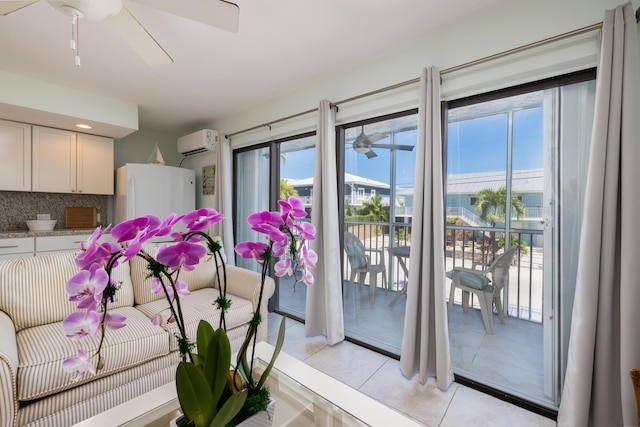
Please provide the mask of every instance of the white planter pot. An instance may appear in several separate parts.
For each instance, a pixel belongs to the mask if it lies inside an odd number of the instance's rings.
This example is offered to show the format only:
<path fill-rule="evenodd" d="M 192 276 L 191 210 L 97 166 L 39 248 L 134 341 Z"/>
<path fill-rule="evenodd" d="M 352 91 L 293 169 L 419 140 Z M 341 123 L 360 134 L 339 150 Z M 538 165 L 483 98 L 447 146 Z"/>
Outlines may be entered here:
<path fill-rule="evenodd" d="M 252 416 L 238 424 L 237 427 L 271 427 L 275 409 L 275 400 L 271 397 L 268 405 L 266 411 L 262 411 Z M 179 417 L 178 418 L 171 420 L 169 426 L 172 427 L 176 427 L 176 421 Z"/>
<path fill-rule="evenodd" d="M 268 405 L 266 411 L 262 411 L 250 417 L 237 425 L 237 427 L 271 427 L 274 413 L 275 409 L 275 400 L 271 397 Z"/>

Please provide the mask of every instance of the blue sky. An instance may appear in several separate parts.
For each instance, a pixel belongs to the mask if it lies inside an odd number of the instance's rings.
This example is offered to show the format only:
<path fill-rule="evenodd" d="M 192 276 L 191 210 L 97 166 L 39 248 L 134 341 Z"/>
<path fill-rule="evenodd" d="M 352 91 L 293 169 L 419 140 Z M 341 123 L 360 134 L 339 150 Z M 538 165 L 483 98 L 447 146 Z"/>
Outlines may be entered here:
<path fill-rule="evenodd" d="M 506 170 L 508 128 L 506 113 L 476 119 L 457 122 L 449 125 L 448 132 L 447 173 L 451 174 L 496 171 Z M 543 167 L 543 109 L 540 107 L 514 112 L 513 139 L 513 169 L 531 169 Z M 346 172 L 383 182 L 390 183 L 390 163 L 391 151 L 387 149 L 374 149 L 378 157 L 367 159 L 365 155 L 346 148 L 345 167 Z M 313 161 L 314 149 L 286 152 L 286 163 L 281 166 L 281 177 L 301 179 L 313 176 Z M 396 150 L 396 187 L 412 187 L 415 167 L 415 147 L 413 151 Z M 397 134 L 396 143 L 400 144 L 415 145 L 416 130 Z M 386 144 L 390 140 L 386 139 L 377 142 Z"/>
<path fill-rule="evenodd" d="M 497 171 L 506 171 L 507 154 L 508 122 L 506 113 L 473 120 L 468 120 L 455 123 L 449 125 L 448 134 L 447 173 L 452 174 Z M 513 169 L 531 169 L 543 167 L 543 152 L 542 148 L 543 136 L 542 108 L 535 108 L 519 111 L 514 114 L 513 134 Z"/>

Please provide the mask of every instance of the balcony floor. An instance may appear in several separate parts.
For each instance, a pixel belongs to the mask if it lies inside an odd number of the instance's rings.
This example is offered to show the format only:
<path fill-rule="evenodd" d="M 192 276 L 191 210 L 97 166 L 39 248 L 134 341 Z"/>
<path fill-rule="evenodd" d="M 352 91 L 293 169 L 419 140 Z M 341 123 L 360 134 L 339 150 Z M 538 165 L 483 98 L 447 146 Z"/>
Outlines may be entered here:
<path fill-rule="evenodd" d="M 505 324 L 501 324 L 494 314 L 494 335 L 486 335 L 480 311 L 476 309 L 469 309 L 468 313 L 463 313 L 461 305 L 455 304 L 449 324 L 450 350 L 455 373 L 553 409 L 553 404 L 543 391 L 543 328 L 541 323 L 534 322 L 508 317 Z M 344 308 L 345 332 L 347 336 L 366 343 L 396 355 L 400 354 L 405 312 L 406 296 L 402 296 L 392 308 L 388 305 L 397 293 L 377 288 L 374 305 L 370 303 L 369 287 L 365 285 L 359 291 L 356 285 L 345 297 Z M 299 286 L 294 294 L 286 284 L 280 294 L 280 307 L 282 311 L 291 313 L 300 317 L 304 317 L 306 290 L 304 285 Z"/>

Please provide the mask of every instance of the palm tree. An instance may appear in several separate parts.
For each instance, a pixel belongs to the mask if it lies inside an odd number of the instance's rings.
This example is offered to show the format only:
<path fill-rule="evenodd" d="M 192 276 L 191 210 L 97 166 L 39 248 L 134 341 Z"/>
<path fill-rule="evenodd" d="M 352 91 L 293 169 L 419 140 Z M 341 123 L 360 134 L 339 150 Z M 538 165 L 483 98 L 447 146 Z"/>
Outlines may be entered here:
<path fill-rule="evenodd" d="M 389 218 L 389 208 L 382 205 L 382 199 L 380 193 L 377 193 L 368 201 L 363 202 L 360 208 L 358 213 L 361 215 L 367 216 L 368 219 L 373 222 L 387 222 Z"/>
<path fill-rule="evenodd" d="M 490 223 L 493 229 L 497 223 L 506 221 L 507 199 L 507 192 L 505 187 L 500 187 L 497 191 L 490 188 L 481 189 L 477 194 L 477 198 L 474 207 L 482 220 Z M 517 219 L 523 218 L 525 214 L 525 207 L 516 193 L 512 193 L 511 198 L 511 213 L 516 215 Z M 490 239 L 494 255 L 498 248 L 495 236 L 495 231 L 490 231 Z M 519 242 L 521 248 L 523 242 Z M 482 249 L 484 253 L 484 244 Z"/>
<path fill-rule="evenodd" d="M 387 205 L 386 207 L 382 205 L 382 198 L 380 193 L 376 193 L 370 200 L 363 202 L 361 207 L 358 210 L 358 214 L 366 217 L 369 221 L 374 222 L 389 222 L 389 208 Z M 376 233 L 378 233 L 380 229 L 378 225 L 375 228 Z"/>
<path fill-rule="evenodd" d="M 298 197 L 298 192 L 286 179 L 282 178 L 280 180 L 280 199 L 282 200 L 286 200 L 291 196 Z"/>
<path fill-rule="evenodd" d="M 476 201 L 474 207 L 479 214 L 481 219 L 484 221 L 490 222 L 492 227 L 495 227 L 498 222 L 504 222 L 506 218 L 506 203 L 507 195 L 505 187 L 501 187 L 497 190 L 487 188 L 483 189 L 478 192 Z M 512 213 L 516 214 L 517 219 L 521 219 L 525 214 L 525 208 L 523 203 L 518 197 L 516 193 L 512 193 L 511 202 Z"/>

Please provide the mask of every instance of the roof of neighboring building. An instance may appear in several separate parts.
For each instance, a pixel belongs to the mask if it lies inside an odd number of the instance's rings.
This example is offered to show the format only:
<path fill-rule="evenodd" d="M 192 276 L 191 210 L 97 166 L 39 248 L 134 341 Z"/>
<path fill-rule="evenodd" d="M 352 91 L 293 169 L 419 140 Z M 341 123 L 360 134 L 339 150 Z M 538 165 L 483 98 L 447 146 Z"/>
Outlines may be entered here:
<path fill-rule="evenodd" d="M 484 189 L 489 188 L 493 190 L 506 186 L 506 171 L 497 171 L 495 172 L 489 172 L 462 174 L 453 174 L 447 176 L 447 194 L 475 194 Z M 544 186 L 544 180 L 543 169 L 530 169 L 528 170 L 514 170 L 512 173 L 512 191 L 516 193 L 542 193 Z"/>
<path fill-rule="evenodd" d="M 494 172 L 488 172 L 461 174 L 452 174 L 447 176 L 447 194 L 476 194 L 481 190 L 487 188 L 495 190 L 506 185 L 506 171 L 496 171 Z M 543 191 L 544 181 L 543 169 L 529 169 L 527 170 L 514 170 L 512 173 L 513 177 L 512 182 L 512 191 L 516 193 L 540 193 Z M 390 188 L 389 184 L 351 174 L 345 173 L 345 184 L 349 185 L 353 184 L 387 189 Z M 284 179 L 293 187 L 313 186 L 313 177 L 302 179 Z M 412 188 L 398 189 L 397 196 L 409 196 L 413 195 L 414 189 Z"/>
<path fill-rule="evenodd" d="M 389 189 L 390 185 L 382 182 L 351 174 L 345 172 L 345 184 L 355 184 L 365 186 L 382 188 Z M 284 178 L 288 184 L 294 187 L 298 187 L 313 186 L 313 177 L 308 177 L 310 178 L 298 179 L 299 180 L 294 179 Z"/>

